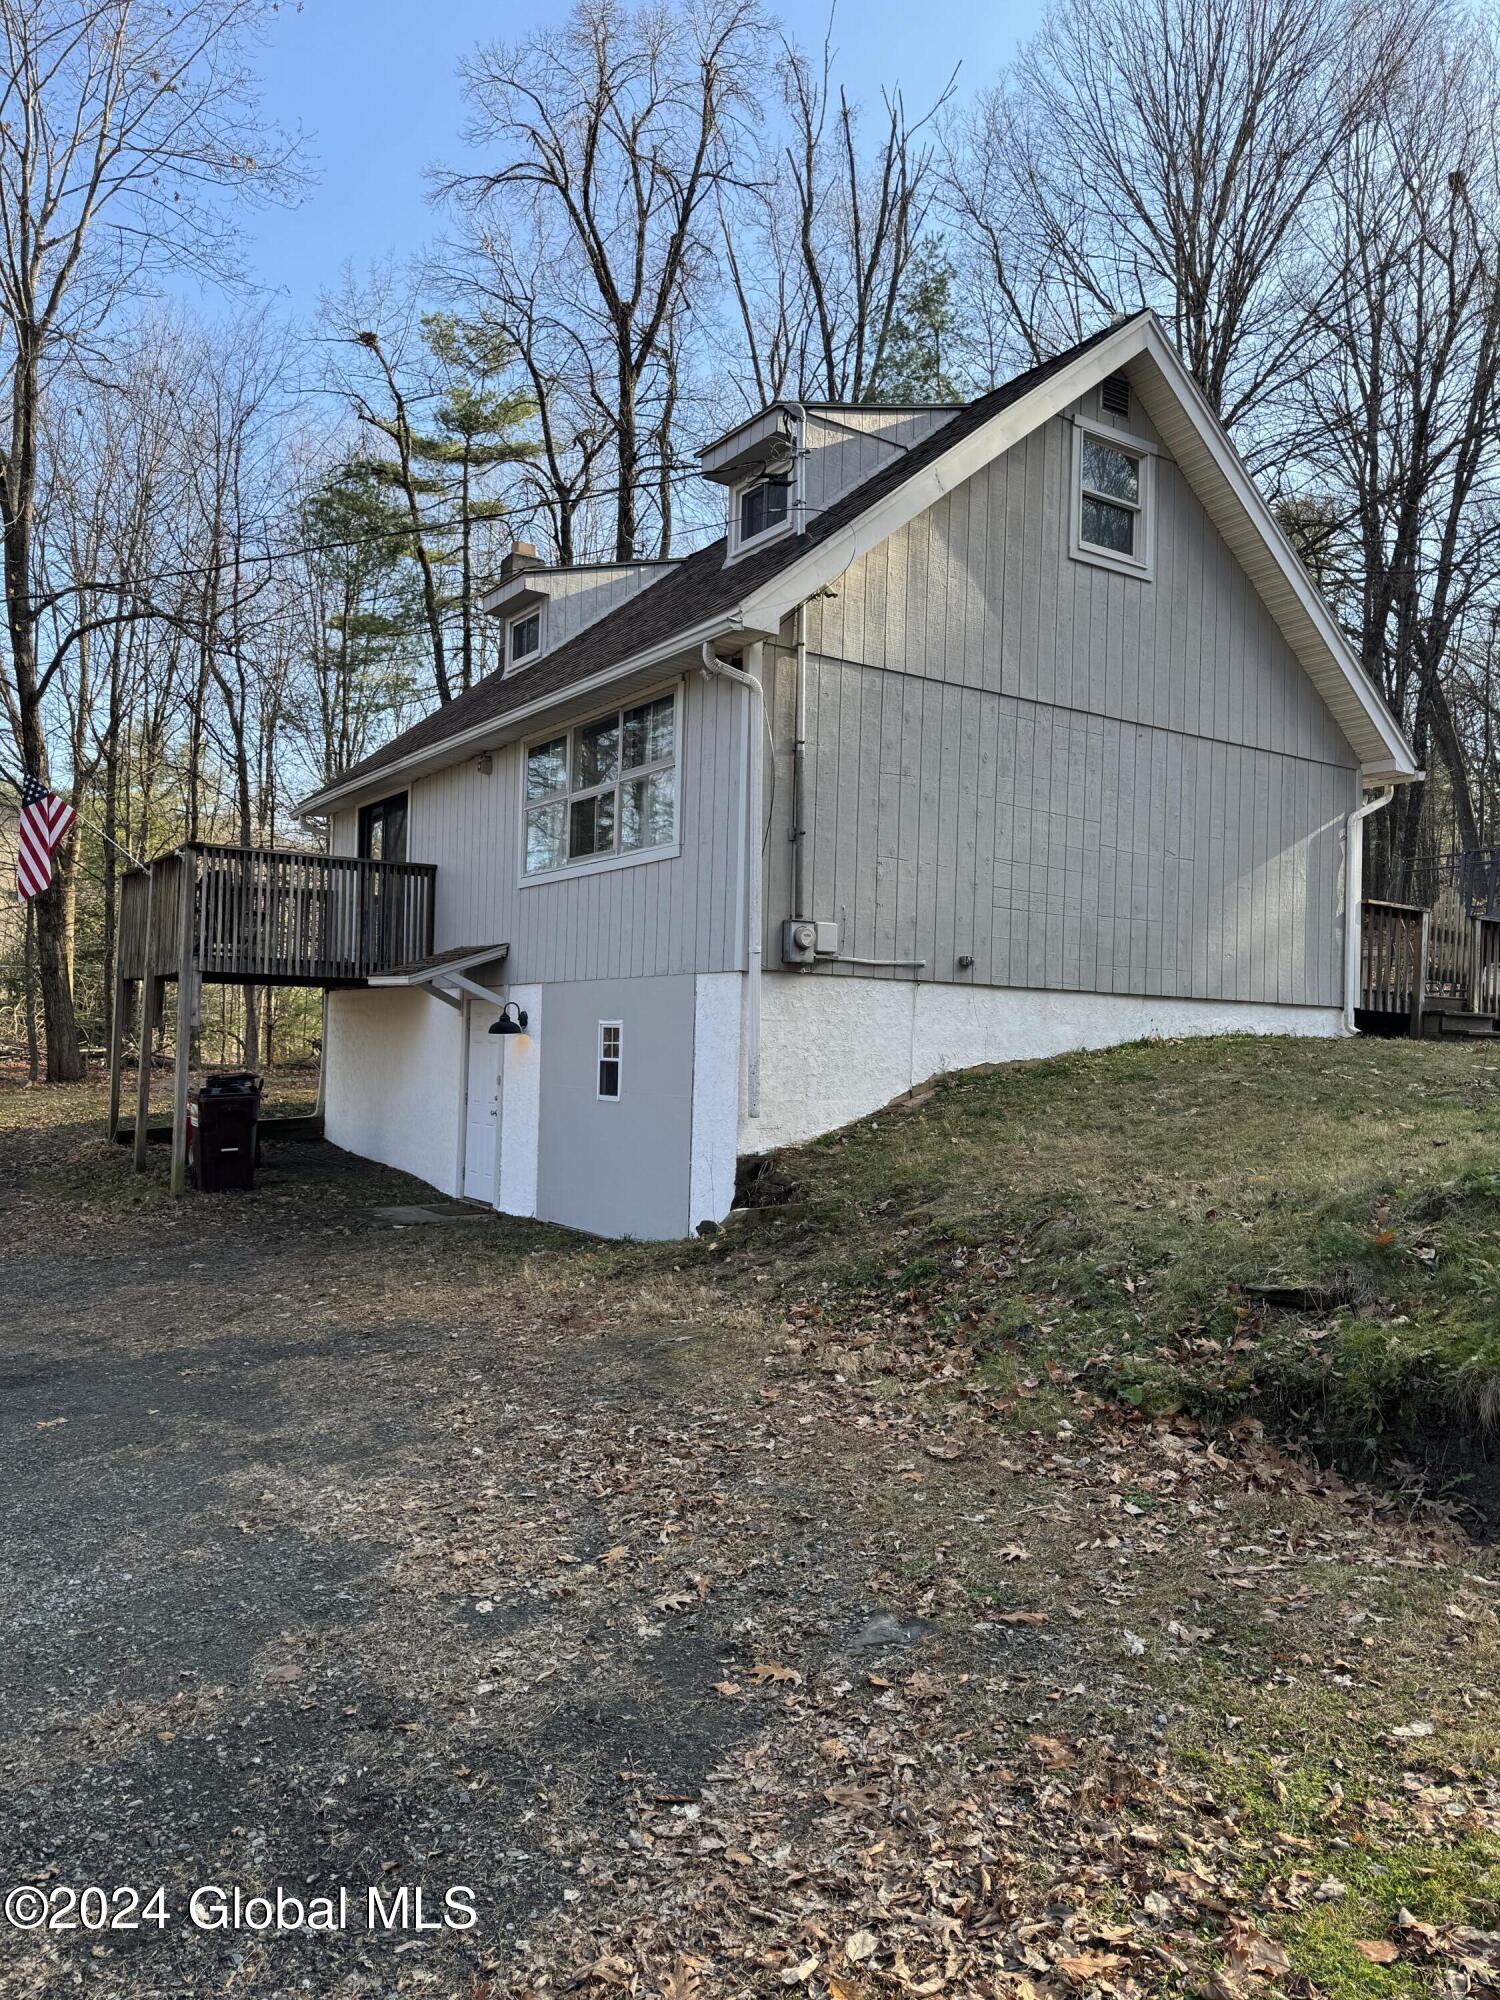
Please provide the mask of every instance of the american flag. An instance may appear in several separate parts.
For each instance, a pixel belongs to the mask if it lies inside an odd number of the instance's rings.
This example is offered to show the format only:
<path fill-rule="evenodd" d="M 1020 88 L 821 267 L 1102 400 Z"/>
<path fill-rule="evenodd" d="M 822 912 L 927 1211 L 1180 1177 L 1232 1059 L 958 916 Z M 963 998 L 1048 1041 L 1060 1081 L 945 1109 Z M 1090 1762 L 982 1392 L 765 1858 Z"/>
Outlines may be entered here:
<path fill-rule="evenodd" d="M 53 853 L 73 825 L 76 815 L 71 807 L 28 773 L 22 777 L 16 870 L 18 898 L 24 901 L 42 893 L 51 882 Z"/>

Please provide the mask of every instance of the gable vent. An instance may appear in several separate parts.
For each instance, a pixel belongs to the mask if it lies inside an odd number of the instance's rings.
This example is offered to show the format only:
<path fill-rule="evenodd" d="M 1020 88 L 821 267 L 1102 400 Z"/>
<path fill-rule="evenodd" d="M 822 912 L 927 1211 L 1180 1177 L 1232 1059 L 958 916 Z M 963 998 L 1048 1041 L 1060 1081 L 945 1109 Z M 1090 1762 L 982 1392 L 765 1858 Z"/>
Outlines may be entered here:
<path fill-rule="evenodd" d="M 1103 379 L 1100 392 L 1101 404 L 1104 411 L 1123 417 L 1129 417 L 1129 382 L 1124 376 L 1116 374 Z"/>

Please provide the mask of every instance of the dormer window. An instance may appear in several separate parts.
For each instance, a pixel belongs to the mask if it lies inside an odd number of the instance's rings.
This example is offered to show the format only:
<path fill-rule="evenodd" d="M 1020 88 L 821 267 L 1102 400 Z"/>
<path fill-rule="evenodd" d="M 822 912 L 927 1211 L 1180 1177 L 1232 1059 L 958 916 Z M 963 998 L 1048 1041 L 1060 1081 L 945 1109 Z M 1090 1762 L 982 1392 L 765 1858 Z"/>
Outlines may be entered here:
<path fill-rule="evenodd" d="M 733 502 L 734 548 L 736 553 L 785 529 L 790 521 L 792 484 L 790 474 L 779 473 L 761 473 L 735 488 Z"/>
<path fill-rule="evenodd" d="M 508 628 L 508 666 L 519 665 L 540 650 L 540 610 L 532 610 L 513 619 Z"/>

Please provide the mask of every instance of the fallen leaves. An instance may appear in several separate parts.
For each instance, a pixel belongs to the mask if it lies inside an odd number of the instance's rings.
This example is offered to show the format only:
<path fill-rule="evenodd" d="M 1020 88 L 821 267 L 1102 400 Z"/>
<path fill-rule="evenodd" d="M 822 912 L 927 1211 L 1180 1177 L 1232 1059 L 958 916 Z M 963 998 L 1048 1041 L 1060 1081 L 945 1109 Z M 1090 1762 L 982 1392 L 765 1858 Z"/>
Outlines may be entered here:
<path fill-rule="evenodd" d="M 1355 1949 L 1372 1964 L 1387 1965 L 1394 1963 L 1400 1955 L 1398 1946 L 1389 1940 L 1371 1939 L 1355 1940 Z"/>

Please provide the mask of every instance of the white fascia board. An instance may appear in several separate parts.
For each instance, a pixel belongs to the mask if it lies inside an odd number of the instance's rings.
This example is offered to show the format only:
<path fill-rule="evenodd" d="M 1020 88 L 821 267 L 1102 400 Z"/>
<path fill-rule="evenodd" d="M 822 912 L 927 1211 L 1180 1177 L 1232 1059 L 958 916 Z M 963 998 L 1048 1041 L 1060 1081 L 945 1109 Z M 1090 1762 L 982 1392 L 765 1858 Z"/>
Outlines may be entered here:
<path fill-rule="evenodd" d="M 1144 324 L 1143 352 L 1154 362 L 1202 439 L 1232 499 L 1246 515 L 1276 561 L 1330 659 L 1348 682 L 1381 746 L 1355 744 L 1376 782 L 1411 783 L 1421 776 L 1415 753 L 1301 562 L 1279 522 L 1254 483 L 1203 392 L 1152 315 Z"/>
<path fill-rule="evenodd" d="M 765 636 L 743 632 L 739 613 L 733 607 L 590 676 L 551 691 L 502 715 L 478 722 L 356 778 L 338 781 L 294 805 L 294 816 L 320 815 L 387 794 L 394 780 L 407 782 L 529 733 L 532 725 L 548 714 L 637 673 L 663 664 L 685 653 L 698 651 L 705 640 Z"/>
<path fill-rule="evenodd" d="M 1197 385 L 1172 348 L 1153 313 L 1142 313 L 937 457 L 841 530 L 786 568 L 740 605 L 744 626 L 774 633 L 795 608 L 875 547 L 1050 419 L 1063 413 L 1092 385 L 1143 357 L 1153 363 L 1201 439 L 1222 481 L 1218 495 L 1200 496 L 1212 515 L 1217 505 L 1233 504 L 1245 515 L 1284 576 L 1313 631 L 1316 657 L 1305 644 L 1294 649 L 1316 683 L 1318 669 L 1335 668 L 1354 693 L 1369 733 L 1351 744 L 1378 782 L 1411 782 L 1419 775 L 1415 755 L 1308 576 Z"/>
<path fill-rule="evenodd" d="M 995 415 L 892 490 L 836 534 L 811 549 L 740 605 L 745 624 L 777 632 L 784 618 L 858 559 L 978 472 L 1051 417 L 1063 413 L 1094 381 L 1117 371 L 1142 350 L 1147 315 L 1140 315 L 1033 390 Z"/>

